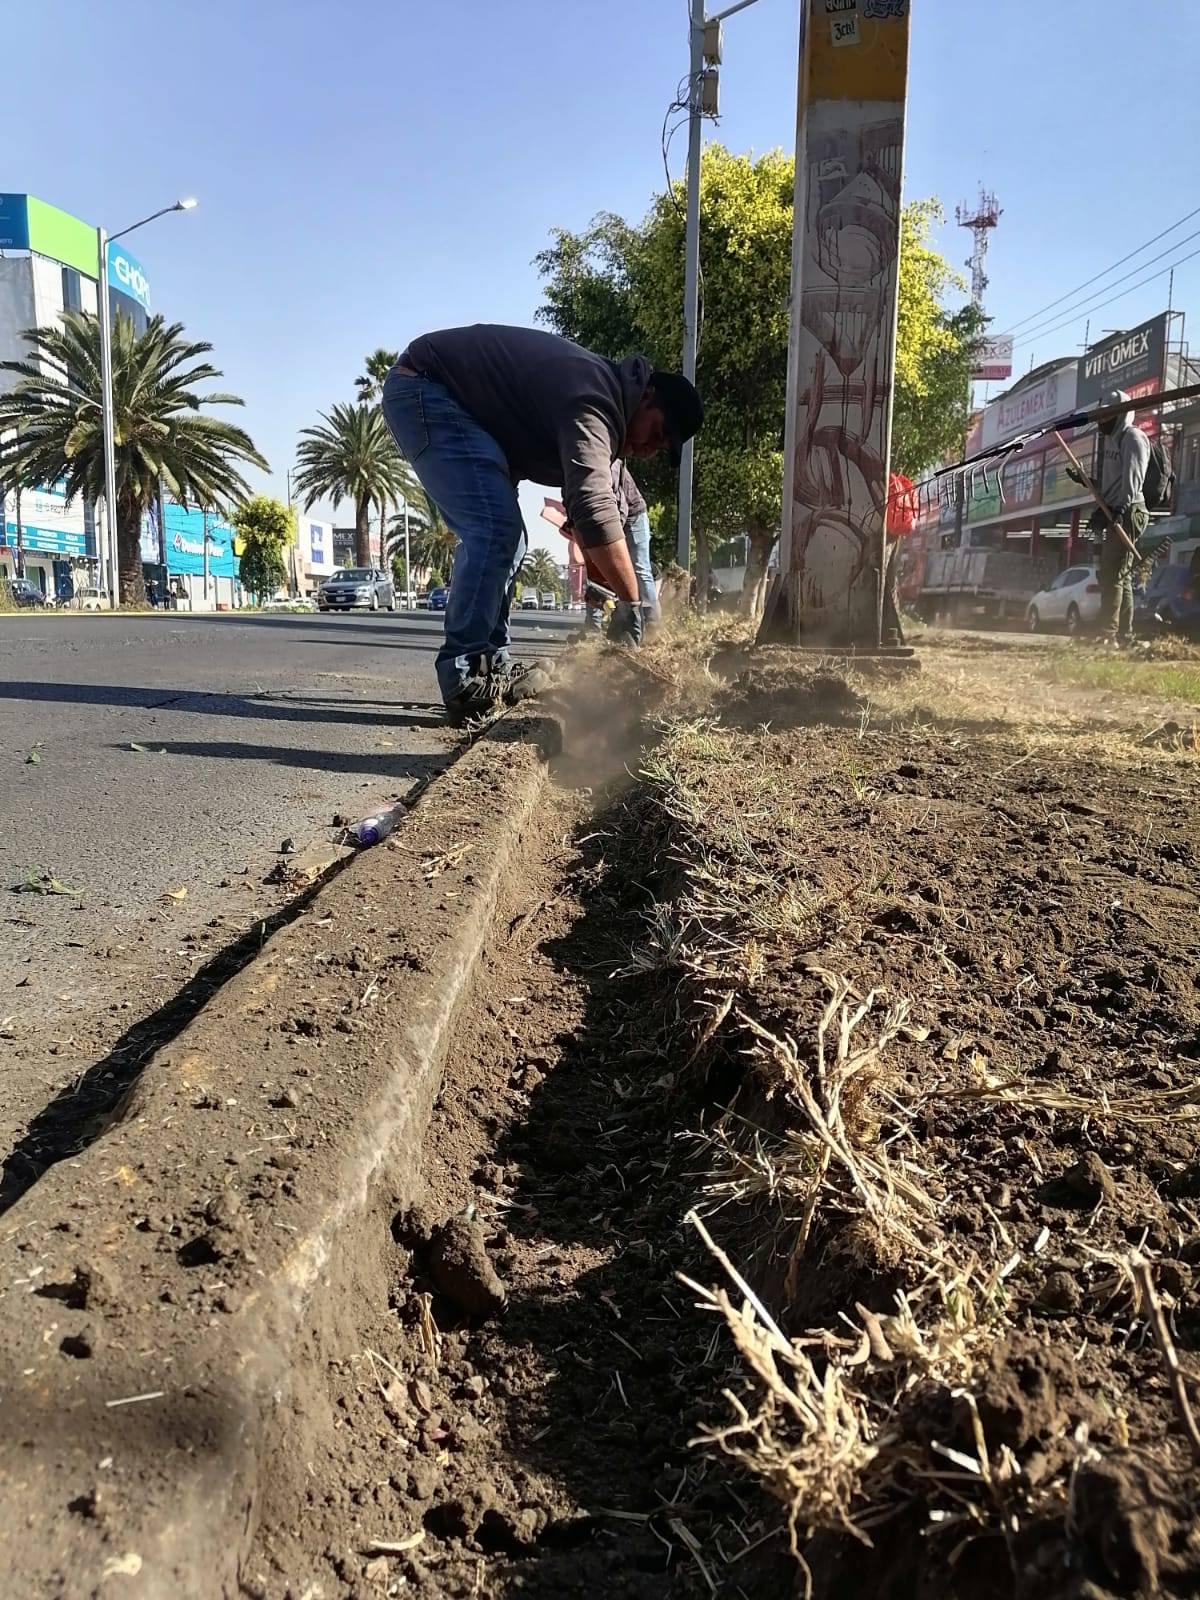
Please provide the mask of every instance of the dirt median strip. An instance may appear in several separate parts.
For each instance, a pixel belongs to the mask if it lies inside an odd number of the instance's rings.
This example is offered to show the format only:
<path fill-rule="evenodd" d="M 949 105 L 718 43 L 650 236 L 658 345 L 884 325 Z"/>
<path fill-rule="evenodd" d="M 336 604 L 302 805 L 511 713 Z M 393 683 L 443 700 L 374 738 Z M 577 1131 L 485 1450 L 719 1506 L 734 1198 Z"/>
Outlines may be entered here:
<path fill-rule="evenodd" d="M 46 1173 L 0 1225 L 0 1347 L 4 1358 L 0 1562 L 4 1593 L 27 1596 L 120 1594 L 178 1600 L 236 1595 L 238 1559 L 253 1529 L 265 1423 L 288 1389 L 291 1358 L 311 1298 L 347 1226 L 364 1211 L 381 1182 L 402 1197 L 411 1183 L 439 1085 L 448 1035 L 491 919 L 497 892 L 544 784 L 555 729 L 540 717 L 508 717 L 436 781 L 405 827 L 344 871 L 150 1063 L 102 1138 Z"/>

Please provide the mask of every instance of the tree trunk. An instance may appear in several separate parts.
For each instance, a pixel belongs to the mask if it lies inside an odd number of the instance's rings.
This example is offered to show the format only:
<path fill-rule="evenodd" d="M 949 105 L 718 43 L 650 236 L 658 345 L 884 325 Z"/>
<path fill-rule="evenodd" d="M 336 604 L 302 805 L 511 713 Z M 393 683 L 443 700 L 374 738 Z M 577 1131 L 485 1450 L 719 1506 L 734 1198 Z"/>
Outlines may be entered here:
<path fill-rule="evenodd" d="M 142 502 L 118 495 L 117 534 L 117 545 L 119 565 L 119 603 L 124 606 L 144 607 L 147 603 L 141 556 L 141 532 L 144 509 Z"/>
<path fill-rule="evenodd" d="M 369 521 L 371 502 L 369 497 L 365 497 L 356 504 L 355 550 L 356 565 L 361 568 L 369 568 L 372 564 L 371 559 Z"/>
<path fill-rule="evenodd" d="M 695 588 L 695 605 L 703 613 L 709 609 L 708 589 L 712 571 L 710 542 L 706 531 L 696 528 L 694 532 L 696 549 Z"/>
<path fill-rule="evenodd" d="M 741 612 L 752 620 L 756 620 L 761 616 L 767 587 L 767 568 L 776 537 L 775 531 L 758 524 L 751 524 L 748 530 L 748 557 L 741 599 Z"/>

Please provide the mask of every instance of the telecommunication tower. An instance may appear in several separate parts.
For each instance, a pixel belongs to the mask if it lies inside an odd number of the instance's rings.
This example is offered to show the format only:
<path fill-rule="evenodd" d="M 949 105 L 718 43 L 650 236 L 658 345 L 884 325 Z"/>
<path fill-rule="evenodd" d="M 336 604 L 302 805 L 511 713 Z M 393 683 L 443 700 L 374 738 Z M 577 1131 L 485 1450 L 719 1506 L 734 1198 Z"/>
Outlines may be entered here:
<path fill-rule="evenodd" d="M 990 233 L 997 225 L 1003 213 L 994 194 L 987 191 L 981 186 L 978 201 L 973 210 L 967 203 L 956 207 L 956 222 L 974 234 L 974 248 L 966 263 L 971 269 L 972 301 L 982 309 L 984 295 L 989 282 L 985 267 Z"/>

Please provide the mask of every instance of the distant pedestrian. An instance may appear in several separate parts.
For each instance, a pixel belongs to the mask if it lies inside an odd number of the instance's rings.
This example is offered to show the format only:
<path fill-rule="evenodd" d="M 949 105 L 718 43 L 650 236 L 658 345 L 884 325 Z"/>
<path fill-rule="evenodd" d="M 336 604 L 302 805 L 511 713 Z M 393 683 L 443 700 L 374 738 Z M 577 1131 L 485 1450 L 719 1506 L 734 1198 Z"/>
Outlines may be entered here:
<path fill-rule="evenodd" d="M 882 645 L 890 648 L 903 646 L 905 642 L 900 613 L 899 594 L 899 556 L 901 539 L 912 533 L 916 523 L 917 507 L 915 488 L 912 480 L 900 473 L 891 473 L 889 480 L 884 557 L 883 592 Z"/>
<path fill-rule="evenodd" d="M 613 487 L 622 520 L 625 539 L 638 585 L 639 601 L 636 607 L 627 602 L 618 602 L 614 612 L 611 626 L 613 638 L 628 638 L 632 644 L 640 644 L 646 627 L 656 625 L 660 619 L 657 590 L 650 560 L 650 544 L 651 534 L 646 503 L 637 484 L 624 461 L 618 460 L 612 466 Z M 591 629 L 601 629 L 603 622 L 603 606 L 590 602 L 587 607 L 586 626 Z M 566 531 L 573 536 L 573 528 L 568 523 Z"/>
<path fill-rule="evenodd" d="M 1090 534 L 1102 541 L 1099 569 L 1101 600 L 1099 628 L 1102 637 L 1109 643 L 1127 644 L 1133 641 L 1133 575 L 1137 557 L 1127 541 L 1110 523 L 1110 516 L 1135 547 L 1150 521 L 1143 490 L 1151 453 L 1147 435 L 1133 424 L 1132 413 L 1126 409 L 1098 423 L 1099 467 L 1097 490 L 1109 516 L 1097 506 L 1088 523 Z M 1125 405 L 1130 397 L 1122 391 L 1112 391 L 1102 397 L 1101 405 Z M 1068 468 L 1069 475 L 1078 482 L 1087 482 L 1082 473 Z"/>
<path fill-rule="evenodd" d="M 436 659 L 439 684 L 451 723 L 460 726 L 489 712 L 497 699 L 518 700 L 540 686 L 509 663 L 509 609 L 527 542 L 515 487 L 521 479 L 562 486 L 565 508 L 577 538 L 605 587 L 632 606 L 639 602 L 639 590 L 612 481 L 612 463 L 625 456 L 648 457 L 668 449 L 675 462 L 704 419 L 696 388 L 679 375 L 657 371 L 643 355 L 616 363 L 545 331 L 480 324 L 429 334 L 412 341 L 385 381 L 382 408 L 396 443 L 460 542 L 446 617 L 446 640 Z"/>

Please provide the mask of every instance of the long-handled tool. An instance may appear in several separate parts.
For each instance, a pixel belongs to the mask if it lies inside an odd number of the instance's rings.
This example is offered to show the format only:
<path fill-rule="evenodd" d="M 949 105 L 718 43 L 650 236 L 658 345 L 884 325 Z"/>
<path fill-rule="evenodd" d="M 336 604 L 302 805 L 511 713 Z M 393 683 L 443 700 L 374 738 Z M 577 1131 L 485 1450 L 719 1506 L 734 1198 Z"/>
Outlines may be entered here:
<path fill-rule="evenodd" d="M 1087 488 L 1110 529 L 1115 532 L 1133 554 L 1136 560 L 1140 561 L 1144 559 L 1142 553 L 1127 531 L 1114 516 L 1099 492 L 1091 477 L 1085 472 L 1080 462 L 1065 440 L 1061 432 L 1054 430 L 1054 436 L 1080 476 L 1081 481 Z"/>

